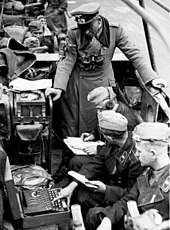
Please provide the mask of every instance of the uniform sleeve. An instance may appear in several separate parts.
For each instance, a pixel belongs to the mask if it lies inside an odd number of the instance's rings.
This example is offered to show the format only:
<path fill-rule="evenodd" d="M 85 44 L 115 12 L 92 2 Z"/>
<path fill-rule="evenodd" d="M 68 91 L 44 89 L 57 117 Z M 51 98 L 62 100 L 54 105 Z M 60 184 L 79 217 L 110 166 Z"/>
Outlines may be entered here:
<path fill-rule="evenodd" d="M 113 202 L 114 203 L 116 202 L 123 197 L 126 193 L 127 189 L 122 188 L 117 186 L 114 186 L 106 185 L 105 197 L 104 198 L 105 203 Z"/>
<path fill-rule="evenodd" d="M 153 79 L 158 78 L 158 75 L 154 72 L 149 63 L 148 63 L 141 50 L 136 47 L 130 40 L 128 36 L 125 32 L 121 26 L 119 26 L 117 30 L 116 43 L 116 45 L 125 55 L 132 63 L 135 68 L 136 69 L 137 69 L 141 77 L 144 84 L 146 84 L 153 80 Z"/>
<path fill-rule="evenodd" d="M 145 168 L 141 166 L 139 161 L 130 159 L 128 169 L 127 175 L 128 173 L 127 181 L 128 181 L 126 189 L 119 186 L 106 186 L 105 196 L 104 200 L 106 201 L 104 202 L 110 201 L 110 196 L 112 196 L 112 201 L 115 202 L 121 198 L 128 193 L 136 182 L 138 176 L 143 172 Z M 114 200 L 113 198 L 114 196 Z M 132 156 L 132 153 L 131 154 Z"/>
<path fill-rule="evenodd" d="M 54 88 L 59 88 L 63 90 L 64 91 L 66 91 L 67 86 L 69 79 L 69 77 L 73 69 L 76 62 L 77 57 L 77 53 L 75 37 L 73 32 L 71 28 L 68 32 L 68 43 L 70 46 L 68 52 L 66 52 L 66 56 L 63 60 L 58 63 L 56 72 L 54 82 Z"/>
<path fill-rule="evenodd" d="M 111 220 L 112 224 L 114 224 L 118 222 L 127 212 L 128 211 L 127 206 L 127 201 L 132 200 L 137 201 L 139 194 L 138 187 L 137 183 L 136 183 L 127 195 L 122 198 L 122 199 L 117 202 L 112 205 L 114 206 L 108 206 L 105 208 L 103 208 L 99 214 L 102 217 L 106 216 Z"/>
<path fill-rule="evenodd" d="M 93 157 L 92 157 L 90 162 L 82 167 L 79 172 L 79 173 L 84 175 L 87 177 L 85 178 L 91 179 L 95 178 L 96 175 L 101 174 L 101 171 L 102 173 L 105 167 L 105 161 L 107 153 L 111 152 L 110 151 L 110 148 L 107 147 L 107 145 L 105 146 L 103 146 L 101 150 L 100 148 L 100 152 L 99 152 Z"/>

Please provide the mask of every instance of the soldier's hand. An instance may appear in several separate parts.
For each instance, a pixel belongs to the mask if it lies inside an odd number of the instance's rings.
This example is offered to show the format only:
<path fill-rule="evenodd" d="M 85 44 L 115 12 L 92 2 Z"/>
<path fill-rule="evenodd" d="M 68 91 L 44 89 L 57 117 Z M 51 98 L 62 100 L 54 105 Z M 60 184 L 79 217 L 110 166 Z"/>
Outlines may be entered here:
<path fill-rule="evenodd" d="M 89 155 L 96 155 L 97 153 L 97 146 L 92 144 L 93 145 L 88 146 L 84 148 L 83 147 L 83 151 Z"/>
<path fill-rule="evenodd" d="M 45 93 L 46 97 L 47 97 L 52 94 L 53 95 L 54 95 L 53 101 L 55 101 L 61 97 L 62 89 L 48 88 L 45 90 Z"/>
<path fill-rule="evenodd" d="M 108 217 L 104 217 L 101 223 L 96 230 L 107 230 L 105 229 L 110 230 L 112 229 L 112 225 L 110 219 Z"/>
<path fill-rule="evenodd" d="M 97 188 L 93 188 L 90 190 L 93 190 L 95 192 L 105 193 L 106 189 L 106 185 L 102 182 L 100 181 L 90 181 L 91 184 L 97 185 Z"/>
<path fill-rule="evenodd" d="M 61 189 L 59 196 L 56 198 L 56 200 L 66 197 L 70 200 L 71 197 L 74 190 L 78 185 L 77 182 L 74 181 L 72 182 L 66 187 Z"/>
<path fill-rule="evenodd" d="M 93 139 L 95 138 L 94 135 L 86 132 L 81 134 L 81 139 L 86 142 L 89 141 L 95 140 Z"/>

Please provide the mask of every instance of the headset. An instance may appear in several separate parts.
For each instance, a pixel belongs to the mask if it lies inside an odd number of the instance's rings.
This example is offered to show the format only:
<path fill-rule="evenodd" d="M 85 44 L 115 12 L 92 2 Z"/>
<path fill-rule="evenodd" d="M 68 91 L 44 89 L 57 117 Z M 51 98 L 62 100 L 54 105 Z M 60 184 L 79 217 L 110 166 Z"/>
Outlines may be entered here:
<path fill-rule="evenodd" d="M 105 110 L 112 110 L 116 111 L 118 107 L 119 104 L 118 104 L 117 100 L 116 95 L 113 91 L 112 87 L 106 87 L 106 88 L 108 91 L 109 95 L 109 99 L 104 100 L 102 104 L 102 108 Z"/>

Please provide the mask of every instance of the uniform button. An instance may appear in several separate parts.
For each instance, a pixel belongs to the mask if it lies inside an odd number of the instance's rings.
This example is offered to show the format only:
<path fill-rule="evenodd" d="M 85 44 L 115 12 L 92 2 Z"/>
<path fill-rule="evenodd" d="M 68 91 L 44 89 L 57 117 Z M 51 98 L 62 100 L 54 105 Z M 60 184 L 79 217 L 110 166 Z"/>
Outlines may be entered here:
<path fill-rule="evenodd" d="M 123 156 L 121 156 L 120 160 L 123 161 L 125 157 Z"/>

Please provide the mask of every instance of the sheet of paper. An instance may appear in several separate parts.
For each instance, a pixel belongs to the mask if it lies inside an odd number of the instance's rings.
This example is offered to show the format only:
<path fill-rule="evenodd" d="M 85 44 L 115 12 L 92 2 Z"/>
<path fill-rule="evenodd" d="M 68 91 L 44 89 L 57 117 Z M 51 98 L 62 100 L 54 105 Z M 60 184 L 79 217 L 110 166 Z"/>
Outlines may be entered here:
<path fill-rule="evenodd" d="M 72 176 L 74 178 L 85 185 L 86 186 L 90 188 L 98 188 L 98 185 L 95 184 L 90 181 L 83 175 L 71 170 L 71 171 L 68 172 L 68 175 Z"/>
<path fill-rule="evenodd" d="M 52 79 L 43 79 L 32 81 L 21 78 L 16 78 L 18 79 L 15 79 L 9 83 L 9 86 L 12 87 L 13 90 L 22 91 L 30 91 L 43 89 L 50 88 L 52 85 Z"/>
<path fill-rule="evenodd" d="M 66 137 L 68 138 L 64 139 L 65 144 L 67 145 L 69 149 L 77 155 L 87 155 L 87 153 L 83 151 L 84 148 L 92 145 L 96 146 L 99 145 L 104 145 L 104 142 L 100 141 L 96 141 L 96 142 L 93 141 L 85 142 L 79 137 Z"/>
<path fill-rule="evenodd" d="M 59 61 L 60 58 L 59 53 L 35 53 L 35 55 L 37 59 L 37 61 Z"/>

